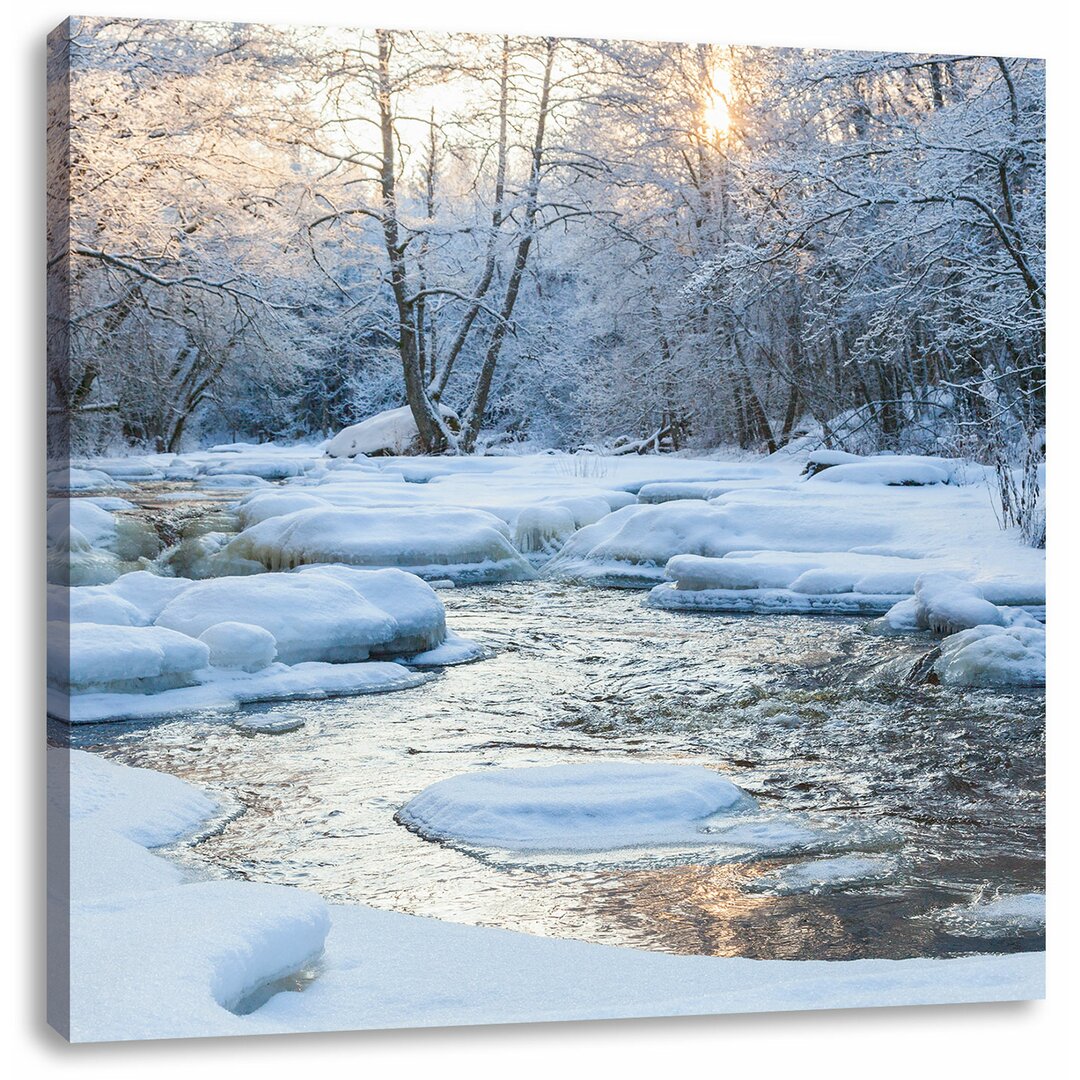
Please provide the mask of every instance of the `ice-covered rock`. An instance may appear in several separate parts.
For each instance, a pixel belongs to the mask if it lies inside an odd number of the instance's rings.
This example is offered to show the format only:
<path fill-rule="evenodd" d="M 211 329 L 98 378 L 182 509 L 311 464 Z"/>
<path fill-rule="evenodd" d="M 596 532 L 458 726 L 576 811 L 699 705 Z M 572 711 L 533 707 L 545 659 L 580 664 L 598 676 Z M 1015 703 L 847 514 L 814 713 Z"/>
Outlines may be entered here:
<path fill-rule="evenodd" d="M 976 584 L 951 575 L 931 573 L 923 575 L 915 582 L 915 620 L 918 627 L 942 635 L 955 634 L 964 629 L 982 625 L 1002 625 L 1003 617 L 999 609 L 984 598 L 982 591 Z"/>
<path fill-rule="evenodd" d="M 410 406 L 403 407 L 379 413 L 359 423 L 345 428 L 332 439 L 325 452 L 332 458 L 350 458 L 358 456 L 387 455 L 402 455 L 418 450 L 419 434 Z M 457 415 L 447 406 L 440 404 L 439 411 L 448 422 L 457 423 Z"/>
<path fill-rule="evenodd" d="M 194 684 L 195 674 L 209 665 L 209 647 L 189 636 L 156 626 L 124 626 L 89 623 L 53 623 L 49 625 L 48 650 L 49 679 L 58 686 L 79 693 L 127 693 L 144 694 Z"/>
<path fill-rule="evenodd" d="M 273 663 L 277 654 L 277 645 L 274 636 L 260 626 L 233 621 L 226 621 L 212 625 L 199 635 L 199 640 L 208 647 L 210 663 L 213 667 L 251 672 L 260 671 Z"/>
<path fill-rule="evenodd" d="M 309 661 L 352 662 L 367 659 L 372 649 L 391 641 L 399 631 L 394 619 L 346 584 L 324 575 L 273 574 L 231 578 L 218 578 L 191 584 L 164 607 L 155 624 L 196 638 L 217 623 L 233 621 L 254 625 L 268 632 L 276 641 L 278 657 L 285 665 Z"/>
<path fill-rule="evenodd" d="M 556 505 L 539 505 L 523 509 L 518 516 L 515 524 L 514 543 L 518 551 L 534 562 L 542 563 L 557 552 L 578 527 L 573 513 L 568 507 Z"/>
<path fill-rule="evenodd" d="M 533 575 L 531 567 L 509 541 L 509 528 L 504 521 L 482 511 L 449 508 L 394 507 L 345 510 L 313 508 L 266 520 L 245 530 L 228 545 L 228 553 L 262 563 L 267 569 L 275 571 L 316 563 L 339 563 L 373 568 L 392 567 L 406 570 L 423 577 L 450 578 L 458 582 L 485 582 L 526 579 Z"/>
<path fill-rule="evenodd" d="M 113 581 L 123 572 L 124 566 L 119 557 L 110 551 L 94 547 L 80 531 L 72 526 L 61 530 L 54 536 L 47 553 L 47 578 L 50 583 L 77 586 L 106 584 Z"/>
<path fill-rule="evenodd" d="M 978 625 L 947 637 L 941 644 L 939 657 L 933 668 L 943 684 L 949 685 L 995 687 L 1015 686 L 1022 687 L 1036 687 L 1045 685 L 1045 664 L 1046 634 L 1044 629 L 1028 626 Z"/>
<path fill-rule="evenodd" d="M 414 667 L 425 668 L 433 668 L 458 665 L 482 659 L 489 655 L 487 650 L 477 642 L 457 634 L 452 631 L 447 631 L 446 637 L 442 644 L 417 654 L 407 657 L 405 662 Z"/>
<path fill-rule="evenodd" d="M 262 563 L 243 557 L 228 547 L 235 534 L 220 532 L 208 532 L 186 537 L 161 555 L 158 562 L 165 571 L 180 577 L 201 580 L 214 577 L 240 576 L 263 573 L 266 569 Z"/>
<path fill-rule="evenodd" d="M 260 713 L 246 714 L 233 720 L 231 726 L 241 732 L 250 735 L 259 734 L 276 735 L 289 733 L 300 729 L 305 726 L 305 720 L 302 716 L 292 713 L 276 712 Z"/>
<path fill-rule="evenodd" d="M 719 816 L 753 807 L 753 799 L 720 774 L 700 766 L 615 762 L 523 768 L 497 768 L 451 777 L 433 784 L 408 802 L 398 813 L 398 820 L 427 839 L 517 850 L 606 850 L 644 845 L 709 842 L 704 829 Z"/>

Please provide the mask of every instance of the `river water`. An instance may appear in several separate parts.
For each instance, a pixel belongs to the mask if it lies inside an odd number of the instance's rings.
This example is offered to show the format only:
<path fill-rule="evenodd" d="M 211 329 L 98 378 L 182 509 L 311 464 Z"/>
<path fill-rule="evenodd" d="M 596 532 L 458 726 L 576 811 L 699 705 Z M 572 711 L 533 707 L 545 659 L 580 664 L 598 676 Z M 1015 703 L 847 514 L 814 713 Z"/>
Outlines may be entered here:
<path fill-rule="evenodd" d="M 837 959 L 950 955 L 1043 948 L 1042 931 L 1015 927 L 960 932 L 935 914 L 953 905 L 1044 889 L 1044 695 L 905 684 L 895 674 L 930 649 L 930 640 L 874 636 L 857 620 L 824 617 L 687 614 L 650 610 L 639 593 L 541 581 L 443 591 L 450 626 L 490 648 L 487 660 L 446 669 L 427 685 L 394 694 L 248 707 L 247 713 L 282 711 L 303 716 L 306 725 L 285 735 L 250 735 L 230 725 L 231 713 L 76 728 L 71 743 L 130 764 L 171 772 L 223 794 L 236 811 L 215 833 L 173 854 L 198 871 L 315 889 L 327 898 L 456 921 L 663 951 L 765 958 Z M 484 767 L 556 764 L 602 758 L 689 762 L 718 768 L 755 797 L 770 828 L 753 845 L 538 857 L 456 848 L 424 840 L 395 822 L 395 813 L 409 798 L 437 779 Z M 795 892 L 769 885 L 777 873 L 812 860 L 848 853 L 872 857 L 887 875 Z"/>

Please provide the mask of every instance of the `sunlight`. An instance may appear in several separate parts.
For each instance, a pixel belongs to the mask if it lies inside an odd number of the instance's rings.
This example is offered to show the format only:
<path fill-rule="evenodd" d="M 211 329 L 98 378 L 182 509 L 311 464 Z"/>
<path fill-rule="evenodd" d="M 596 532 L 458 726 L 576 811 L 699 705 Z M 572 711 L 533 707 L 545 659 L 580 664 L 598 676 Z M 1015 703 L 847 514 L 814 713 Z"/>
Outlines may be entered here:
<path fill-rule="evenodd" d="M 725 66 L 716 66 L 710 74 L 710 92 L 706 99 L 703 115 L 703 125 L 706 131 L 720 139 L 726 138 L 730 131 L 731 123 L 730 103 L 731 99 L 731 71 Z"/>

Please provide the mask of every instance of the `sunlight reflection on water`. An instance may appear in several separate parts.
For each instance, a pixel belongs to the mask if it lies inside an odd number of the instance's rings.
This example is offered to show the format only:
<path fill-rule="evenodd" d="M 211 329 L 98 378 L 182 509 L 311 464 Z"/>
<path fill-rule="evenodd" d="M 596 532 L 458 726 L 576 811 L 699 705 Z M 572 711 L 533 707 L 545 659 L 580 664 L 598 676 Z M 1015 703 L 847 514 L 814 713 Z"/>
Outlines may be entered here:
<path fill-rule="evenodd" d="M 1043 889 L 1043 694 L 901 686 L 873 678 L 876 667 L 926 650 L 925 641 L 870 636 L 856 620 L 818 617 L 693 615 L 645 609 L 641 593 L 592 589 L 544 581 L 444 591 L 450 626 L 496 650 L 492 659 L 447 670 L 431 684 L 391 695 L 288 703 L 307 723 L 288 735 L 245 735 L 218 718 L 192 717 L 148 725 L 105 725 L 75 732 L 76 743 L 229 792 L 247 811 L 179 857 L 219 872 L 316 889 L 326 897 L 459 921 L 676 952 L 795 958 L 932 955 L 1042 948 L 1042 934 L 1028 930 L 980 940 L 952 937 L 945 926 L 917 916 L 991 892 L 1029 892 Z M 719 768 L 758 799 L 762 811 L 804 823 L 828 838 L 809 850 L 760 852 L 729 848 L 533 858 L 431 844 L 393 822 L 396 811 L 423 787 L 445 777 L 481 767 L 559 764 L 597 755 L 695 762 Z M 752 887 L 756 878 L 798 860 L 847 850 L 891 854 L 900 869 L 887 879 L 780 895 Z"/>

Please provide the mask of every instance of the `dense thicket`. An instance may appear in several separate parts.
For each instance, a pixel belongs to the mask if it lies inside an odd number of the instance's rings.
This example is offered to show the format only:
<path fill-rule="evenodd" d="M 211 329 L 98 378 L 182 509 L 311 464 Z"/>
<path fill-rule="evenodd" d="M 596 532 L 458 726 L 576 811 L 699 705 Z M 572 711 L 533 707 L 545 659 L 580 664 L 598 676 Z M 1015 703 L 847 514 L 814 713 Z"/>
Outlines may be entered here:
<path fill-rule="evenodd" d="M 379 409 L 409 403 L 428 449 L 458 451 L 508 441 L 643 449 L 727 444 L 772 449 L 806 434 L 847 449 L 917 449 L 967 453 L 1000 463 L 1039 459 L 1044 407 L 1044 82 L 1041 62 L 1008 58 L 832 52 L 102 20 L 72 22 L 70 364 L 51 370 L 51 409 L 71 413 L 77 449 L 103 449 L 119 442 L 174 450 L 208 439 L 323 435 Z"/>

